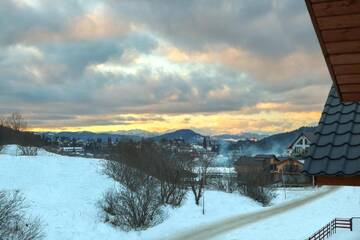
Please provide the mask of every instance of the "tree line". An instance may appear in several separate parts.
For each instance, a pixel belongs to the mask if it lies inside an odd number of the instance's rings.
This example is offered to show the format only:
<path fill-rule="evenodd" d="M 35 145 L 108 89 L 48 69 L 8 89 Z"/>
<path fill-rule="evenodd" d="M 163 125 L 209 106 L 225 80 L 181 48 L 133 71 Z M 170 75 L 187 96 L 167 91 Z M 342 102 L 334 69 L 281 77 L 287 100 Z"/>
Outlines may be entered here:
<path fill-rule="evenodd" d="M 27 132 L 27 122 L 20 113 L 13 113 L 8 117 L 0 117 L 0 151 L 2 148 L 2 146 L 12 144 L 18 144 L 21 155 L 34 155 L 37 151 L 37 147 L 43 146 L 44 143 L 40 136 L 35 134 L 31 132 Z"/>

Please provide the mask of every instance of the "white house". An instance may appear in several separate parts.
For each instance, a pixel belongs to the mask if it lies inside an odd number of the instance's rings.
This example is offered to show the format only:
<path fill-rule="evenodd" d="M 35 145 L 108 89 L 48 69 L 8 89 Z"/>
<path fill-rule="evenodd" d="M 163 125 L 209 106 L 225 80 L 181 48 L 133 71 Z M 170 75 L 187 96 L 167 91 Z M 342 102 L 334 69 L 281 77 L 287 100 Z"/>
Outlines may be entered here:
<path fill-rule="evenodd" d="M 303 132 L 296 138 L 294 140 L 288 147 L 287 151 L 287 155 L 297 157 L 302 157 L 307 154 L 308 150 L 309 149 L 311 144 L 314 140 L 314 134 L 312 133 Z"/>
<path fill-rule="evenodd" d="M 84 153 L 84 148 L 82 147 L 62 147 L 58 150 L 63 153 L 74 154 L 80 154 Z"/>

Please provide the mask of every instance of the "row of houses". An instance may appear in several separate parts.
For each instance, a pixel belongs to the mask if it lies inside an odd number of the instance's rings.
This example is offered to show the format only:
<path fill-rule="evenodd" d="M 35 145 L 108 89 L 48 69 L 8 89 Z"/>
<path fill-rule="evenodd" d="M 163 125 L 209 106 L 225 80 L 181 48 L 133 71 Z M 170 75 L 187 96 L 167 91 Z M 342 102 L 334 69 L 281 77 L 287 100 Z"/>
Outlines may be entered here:
<path fill-rule="evenodd" d="M 274 155 L 257 155 L 255 156 L 242 156 L 236 160 L 234 164 L 238 179 L 241 181 L 244 177 L 245 178 L 248 174 L 257 173 L 271 174 L 271 181 L 274 183 L 280 183 L 288 185 L 304 185 L 312 183 L 312 178 L 302 174 L 304 167 L 304 162 L 290 156 L 278 157 Z"/>

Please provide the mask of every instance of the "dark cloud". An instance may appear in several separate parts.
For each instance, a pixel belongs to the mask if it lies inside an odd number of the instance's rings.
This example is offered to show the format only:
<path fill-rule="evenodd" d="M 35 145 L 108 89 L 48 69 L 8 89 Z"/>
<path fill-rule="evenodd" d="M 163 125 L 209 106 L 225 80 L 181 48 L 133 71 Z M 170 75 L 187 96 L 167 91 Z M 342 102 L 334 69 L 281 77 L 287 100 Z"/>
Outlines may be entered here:
<path fill-rule="evenodd" d="M 271 57 L 280 57 L 298 49 L 310 51 L 319 49 L 313 32 L 304 1 L 282 0 L 264 0 L 254 1 L 250 0 L 242 1 L 234 0 L 226 1 L 210 0 L 188 1 L 165 1 L 160 0 L 154 1 L 121 1 L 109 0 L 109 6 L 117 12 L 120 12 L 132 21 L 145 26 L 151 31 L 158 33 L 178 46 L 196 51 L 214 44 L 226 44 L 247 49 L 262 56 Z"/>
<path fill-rule="evenodd" d="M 27 33 L 29 33 L 33 30 L 40 30 L 52 33 L 60 32 L 64 30 L 72 17 L 80 15 L 85 11 L 80 1 L 72 0 L 68 0 L 63 2 L 51 1 L 41 1 L 41 8 L 32 7 L 20 1 L 6 0 L 0 2 L 0 45 L 11 45 L 25 42 Z"/>

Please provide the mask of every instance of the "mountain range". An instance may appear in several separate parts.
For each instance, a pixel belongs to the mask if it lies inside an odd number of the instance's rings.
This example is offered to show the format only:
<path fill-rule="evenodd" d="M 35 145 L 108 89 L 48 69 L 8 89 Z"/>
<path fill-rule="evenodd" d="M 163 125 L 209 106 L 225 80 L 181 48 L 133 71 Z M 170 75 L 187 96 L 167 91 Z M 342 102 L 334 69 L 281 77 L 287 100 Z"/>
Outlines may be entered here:
<path fill-rule="evenodd" d="M 316 127 L 301 127 L 301 128 L 288 132 L 271 135 L 256 133 L 228 134 L 224 134 L 212 136 L 213 138 L 223 142 L 229 142 L 229 148 L 239 150 L 244 154 L 249 155 L 265 153 L 272 153 L 281 154 L 296 137 L 303 132 L 314 132 Z M 136 141 L 142 139 L 151 139 L 157 141 L 164 139 L 168 140 L 173 139 L 182 139 L 188 143 L 201 143 L 204 137 L 205 136 L 189 129 L 182 129 L 167 133 L 160 134 L 139 130 L 122 131 L 106 133 L 80 132 L 66 132 L 52 133 L 54 132 L 37 133 L 49 137 L 56 137 L 54 136 L 79 139 L 83 140 L 94 139 L 102 139 L 102 141 L 107 141 L 110 137 L 113 141 L 118 140 L 126 140 L 130 139 Z M 250 139 L 257 139 L 257 141 L 249 140 Z"/>

